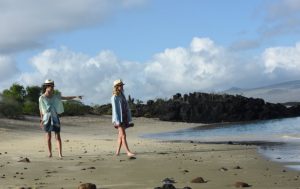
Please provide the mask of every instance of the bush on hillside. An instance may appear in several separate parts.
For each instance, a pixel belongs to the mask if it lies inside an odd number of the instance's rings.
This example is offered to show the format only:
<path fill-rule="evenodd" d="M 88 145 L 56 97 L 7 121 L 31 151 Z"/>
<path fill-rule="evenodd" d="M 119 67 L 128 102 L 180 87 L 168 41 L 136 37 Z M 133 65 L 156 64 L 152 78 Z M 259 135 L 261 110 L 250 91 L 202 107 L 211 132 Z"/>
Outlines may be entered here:
<path fill-rule="evenodd" d="M 25 101 L 23 105 L 23 113 L 27 115 L 39 115 L 39 107 L 37 102 L 27 101 Z"/>
<path fill-rule="evenodd" d="M 68 116 L 72 116 L 88 114 L 90 111 L 90 107 L 83 104 L 81 102 L 70 100 L 71 101 L 67 101 L 63 102 L 64 109 L 64 113 L 62 115 Z"/>
<path fill-rule="evenodd" d="M 0 115 L 1 117 L 14 118 L 14 119 L 22 117 L 22 105 L 20 104 L 16 101 L 12 99 L 7 99 L 0 102 Z"/>

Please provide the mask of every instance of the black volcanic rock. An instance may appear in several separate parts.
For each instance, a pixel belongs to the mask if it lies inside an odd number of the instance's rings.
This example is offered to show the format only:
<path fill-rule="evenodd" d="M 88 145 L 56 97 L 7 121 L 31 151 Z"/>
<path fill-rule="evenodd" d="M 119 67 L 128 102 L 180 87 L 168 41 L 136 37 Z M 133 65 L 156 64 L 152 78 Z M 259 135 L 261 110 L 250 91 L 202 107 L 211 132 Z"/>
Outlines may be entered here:
<path fill-rule="evenodd" d="M 172 99 L 164 100 L 165 99 L 150 100 L 145 104 L 137 104 L 131 103 L 132 114 L 137 117 L 143 116 L 146 117 L 158 118 L 164 121 L 172 121 L 195 122 L 207 123 L 228 122 L 235 122 L 257 120 L 262 120 L 280 118 L 300 116 L 300 105 L 287 108 L 286 106 L 279 104 L 265 103 L 265 101 L 261 99 L 249 98 L 238 95 L 216 94 L 212 94 L 195 92 L 195 93 L 184 94 L 183 96 L 179 93 L 174 95 Z"/>

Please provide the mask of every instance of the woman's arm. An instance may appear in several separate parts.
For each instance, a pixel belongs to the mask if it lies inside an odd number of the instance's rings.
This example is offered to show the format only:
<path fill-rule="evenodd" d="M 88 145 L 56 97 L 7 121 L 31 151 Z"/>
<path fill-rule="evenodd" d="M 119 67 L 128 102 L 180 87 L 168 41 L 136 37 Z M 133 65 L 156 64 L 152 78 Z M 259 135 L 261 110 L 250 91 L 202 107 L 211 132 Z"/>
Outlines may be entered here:
<path fill-rule="evenodd" d="M 82 99 L 82 96 L 62 96 L 61 99 L 64 100 L 71 100 L 77 98 Z"/>
<path fill-rule="evenodd" d="M 43 125 L 43 115 L 41 111 L 40 112 L 40 126 L 42 129 Z"/>

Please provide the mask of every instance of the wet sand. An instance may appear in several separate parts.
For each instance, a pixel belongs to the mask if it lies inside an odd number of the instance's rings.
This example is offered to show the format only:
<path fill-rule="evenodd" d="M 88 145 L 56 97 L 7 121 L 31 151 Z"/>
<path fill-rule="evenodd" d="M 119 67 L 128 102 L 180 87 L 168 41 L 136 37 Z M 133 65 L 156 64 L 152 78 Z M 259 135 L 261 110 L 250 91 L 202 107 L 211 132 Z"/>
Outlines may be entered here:
<path fill-rule="evenodd" d="M 235 182 L 240 181 L 250 184 L 252 188 L 271 189 L 282 188 L 300 188 L 300 172 L 289 170 L 278 163 L 271 162 L 257 154 L 255 145 L 200 144 L 192 142 L 165 142 L 140 138 L 141 134 L 169 131 L 198 126 L 201 124 L 194 124 L 167 122 L 162 122 L 155 119 L 138 118 L 134 119 L 135 127 L 127 129 L 127 138 L 130 148 L 136 155 L 136 159 L 129 159 L 122 148 L 120 156 L 115 156 L 117 130 L 112 127 L 110 116 L 83 116 L 79 117 L 62 117 L 62 122 L 63 160 L 58 157 L 54 135 L 52 136 L 53 158 L 48 158 L 44 134 L 39 127 L 38 117 L 26 117 L 26 120 L 18 120 L 0 119 L 0 188 L 18 188 L 22 187 L 41 188 L 62 188 L 66 189 L 77 188 L 80 184 L 89 182 L 96 184 L 99 189 L 152 189 L 158 186 L 162 186 L 162 179 L 167 178 L 172 178 L 177 182 L 173 185 L 179 188 L 188 186 L 194 189 L 201 188 L 235 188 Z M 193 178 L 202 177 L 207 183 L 190 183 Z M 31 162 L 18 162 L 27 157 Z M 242 169 L 236 169 L 237 165 Z"/>

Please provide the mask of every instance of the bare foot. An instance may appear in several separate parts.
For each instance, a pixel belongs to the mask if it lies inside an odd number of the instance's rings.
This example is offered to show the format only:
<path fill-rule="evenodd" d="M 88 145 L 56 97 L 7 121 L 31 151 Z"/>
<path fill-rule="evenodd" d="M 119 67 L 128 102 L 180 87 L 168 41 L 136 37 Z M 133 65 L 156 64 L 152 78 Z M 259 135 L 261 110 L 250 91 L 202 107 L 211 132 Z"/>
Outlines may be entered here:
<path fill-rule="evenodd" d="M 121 153 L 117 152 L 116 151 L 115 156 L 119 156 L 120 154 Z"/>
<path fill-rule="evenodd" d="M 135 156 L 135 154 L 130 152 L 127 152 L 127 156 L 131 157 L 134 156 Z"/>
<path fill-rule="evenodd" d="M 63 155 L 61 154 L 59 154 L 59 158 L 62 159 L 63 157 Z"/>
<path fill-rule="evenodd" d="M 52 154 L 49 154 L 48 157 L 51 158 L 52 156 Z"/>

